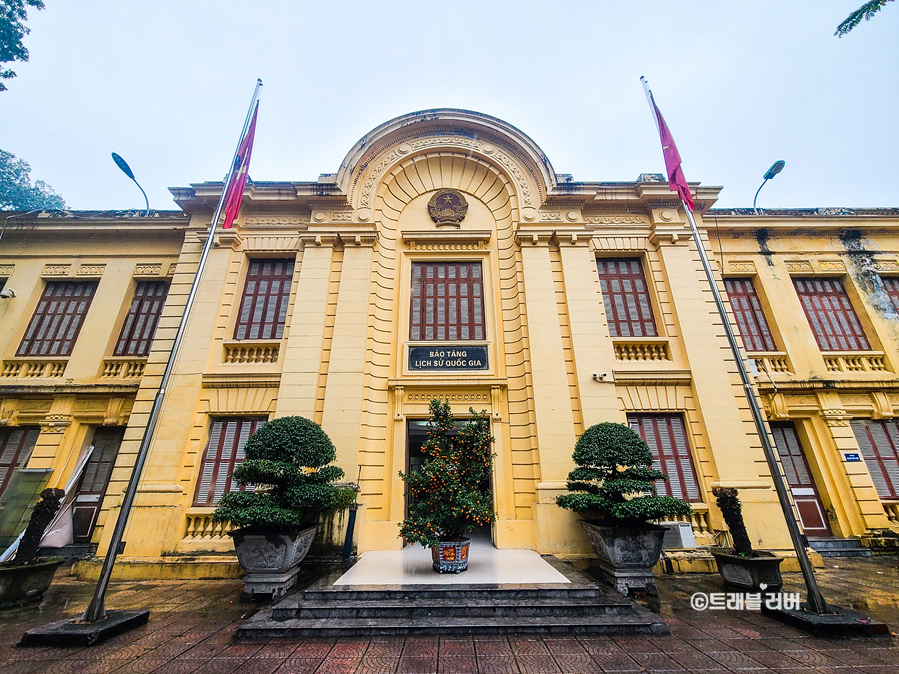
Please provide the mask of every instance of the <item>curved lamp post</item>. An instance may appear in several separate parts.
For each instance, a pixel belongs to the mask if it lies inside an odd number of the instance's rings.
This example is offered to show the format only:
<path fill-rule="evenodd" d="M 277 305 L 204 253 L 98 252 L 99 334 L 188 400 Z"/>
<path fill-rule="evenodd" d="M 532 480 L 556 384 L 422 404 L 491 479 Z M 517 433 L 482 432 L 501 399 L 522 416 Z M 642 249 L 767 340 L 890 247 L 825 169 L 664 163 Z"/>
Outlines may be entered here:
<path fill-rule="evenodd" d="M 774 177 L 781 172 L 785 165 L 785 161 L 779 160 L 774 163 L 764 175 L 764 179 L 763 182 L 758 189 L 755 195 L 753 203 L 753 209 L 756 210 L 756 203 L 758 195 L 762 188 L 766 183 L 766 182 Z"/>
<path fill-rule="evenodd" d="M 145 217 L 149 215 L 150 210 L 147 195 L 136 179 L 132 171 L 126 161 L 121 156 L 114 152 L 111 155 L 113 160 L 116 164 L 138 187 L 141 191 L 145 199 L 146 205 Z"/>

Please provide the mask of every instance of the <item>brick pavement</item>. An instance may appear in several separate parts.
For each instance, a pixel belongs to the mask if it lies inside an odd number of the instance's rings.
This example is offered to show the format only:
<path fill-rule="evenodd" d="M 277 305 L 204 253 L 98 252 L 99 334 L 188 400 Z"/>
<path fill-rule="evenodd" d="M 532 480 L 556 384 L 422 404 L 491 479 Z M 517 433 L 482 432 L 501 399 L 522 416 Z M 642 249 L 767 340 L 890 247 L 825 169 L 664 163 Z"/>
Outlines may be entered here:
<path fill-rule="evenodd" d="M 672 636 L 606 637 L 601 636 L 557 637 L 502 636 L 377 638 L 342 641 L 331 639 L 237 643 L 233 638 L 236 627 L 259 607 L 240 603 L 241 581 L 182 581 L 113 583 L 106 599 L 110 608 L 148 608 L 152 611 L 149 624 L 90 649 L 14 648 L 24 630 L 65 617 L 85 608 L 94 585 L 59 575 L 41 605 L 0 611 L 0 674 L 75 672 L 81 674 L 117 672 L 283 674 L 294 673 L 495 674 L 589 674 L 595 672 L 841 672 L 899 672 L 899 641 L 895 636 L 864 639 L 818 639 L 748 611 L 692 611 L 688 597 L 694 591 L 720 592 L 718 577 L 698 575 L 660 577 L 661 599 L 654 606 L 672 626 Z M 830 559 L 818 577 L 829 601 L 868 611 L 876 618 L 899 628 L 899 558 L 883 557 L 872 560 Z M 786 575 L 786 589 L 801 588 L 798 574 Z"/>

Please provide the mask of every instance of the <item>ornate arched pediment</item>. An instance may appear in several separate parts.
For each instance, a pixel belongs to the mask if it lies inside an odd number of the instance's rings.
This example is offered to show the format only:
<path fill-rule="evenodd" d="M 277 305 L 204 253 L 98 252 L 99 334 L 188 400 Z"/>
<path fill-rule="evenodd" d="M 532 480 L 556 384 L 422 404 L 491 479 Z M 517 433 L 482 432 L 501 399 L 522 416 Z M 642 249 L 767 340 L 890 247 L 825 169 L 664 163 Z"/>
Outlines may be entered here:
<path fill-rule="evenodd" d="M 355 208 L 371 208 L 382 179 L 395 165 L 425 153 L 432 156 L 444 150 L 470 157 L 493 166 L 506 175 L 515 192 L 520 206 L 538 208 L 556 185 L 556 175 L 548 159 L 532 140 L 516 128 L 496 118 L 469 111 L 450 109 L 437 109 L 404 115 L 389 121 L 367 134 L 352 148 L 343 161 L 336 177 L 338 186 Z"/>

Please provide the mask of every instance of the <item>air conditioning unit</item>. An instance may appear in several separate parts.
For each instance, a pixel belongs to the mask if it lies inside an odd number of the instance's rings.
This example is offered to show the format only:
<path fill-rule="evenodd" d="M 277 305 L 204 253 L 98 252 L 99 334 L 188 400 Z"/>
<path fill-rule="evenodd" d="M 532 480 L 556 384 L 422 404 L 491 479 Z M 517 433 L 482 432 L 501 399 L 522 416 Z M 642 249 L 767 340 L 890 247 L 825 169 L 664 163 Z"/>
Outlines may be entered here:
<path fill-rule="evenodd" d="M 663 539 L 663 549 L 675 549 L 696 548 L 696 543 L 691 524 L 686 522 L 662 522 L 659 524 L 667 529 Z"/>

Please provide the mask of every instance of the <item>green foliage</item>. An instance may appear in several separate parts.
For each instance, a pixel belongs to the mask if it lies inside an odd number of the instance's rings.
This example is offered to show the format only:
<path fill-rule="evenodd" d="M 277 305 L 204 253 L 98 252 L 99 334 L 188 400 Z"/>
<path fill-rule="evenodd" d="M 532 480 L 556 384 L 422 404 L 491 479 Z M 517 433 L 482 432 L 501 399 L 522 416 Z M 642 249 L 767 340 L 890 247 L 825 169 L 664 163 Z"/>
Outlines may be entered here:
<path fill-rule="evenodd" d="M 400 524 L 400 535 L 410 542 L 418 542 L 426 546 L 434 546 L 440 541 L 458 541 L 476 527 L 493 522 L 496 516 L 491 507 L 491 495 L 488 488 L 492 457 L 491 446 L 493 441 L 486 415 L 483 411 L 479 413 L 470 408 L 473 418 L 455 435 L 453 418 L 448 401 L 431 400 L 429 409 L 431 414 L 427 438 L 422 447 L 423 452 L 430 457 L 416 473 L 398 473 L 407 485 L 409 495 L 415 499 L 409 507 L 409 516 Z"/>
<path fill-rule="evenodd" d="M 712 491 L 733 539 L 735 553 L 742 556 L 749 557 L 753 556 L 752 546 L 743 520 L 741 504 L 738 495 L 737 489 L 716 487 Z"/>
<path fill-rule="evenodd" d="M 248 441 L 245 447 L 246 460 L 235 469 L 232 479 L 242 486 L 256 489 L 226 493 L 213 515 L 214 521 L 228 521 L 237 526 L 271 530 L 283 530 L 300 528 L 316 523 L 322 514 L 347 507 L 354 501 L 355 489 L 336 486 L 332 483 L 345 475 L 339 466 L 329 465 L 336 457 L 336 451 L 331 441 L 319 425 L 305 418 L 294 416 L 276 419 L 261 427 Z"/>
<path fill-rule="evenodd" d="M 589 427 L 576 443 L 573 458 L 577 467 L 569 473 L 567 487 L 571 493 L 558 496 L 555 502 L 561 507 L 572 510 L 591 520 L 602 520 L 607 523 L 631 526 L 677 515 L 688 515 L 693 511 L 690 505 L 676 498 L 657 495 L 655 481 L 668 478 L 663 472 L 651 468 L 653 457 L 650 449 L 637 433 L 625 425 L 606 422 Z"/>
<path fill-rule="evenodd" d="M 878 12 L 883 9 L 887 2 L 891 2 L 894 0 L 873 0 L 863 4 L 863 5 L 849 15 L 838 27 L 834 35 L 840 38 L 847 34 L 864 20 L 869 20 Z"/>
<path fill-rule="evenodd" d="M 38 180 L 32 185 L 30 177 L 31 166 L 23 160 L 18 159 L 11 153 L 0 150 L 0 210 L 18 210 L 23 211 L 46 210 L 60 210 L 65 208 L 65 203 L 61 196 L 55 193 L 51 187 L 43 181 Z"/>
<path fill-rule="evenodd" d="M 27 62 L 29 58 L 29 53 L 21 40 L 31 31 L 23 24 L 27 17 L 27 6 L 33 7 L 39 10 L 44 9 L 44 4 L 42 0 L 0 0 L 0 64 L 18 61 Z M 2 80 L 16 77 L 15 72 L 0 65 L 0 91 L 4 91 L 8 88 L 3 84 Z"/>
<path fill-rule="evenodd" d="M 40 493 L 40 501 L 35 505 L 30 519 L 19 545 L 17 552 L 10 565 L 16 566 L 29 563 L 36 558 L 39 545 L 45 531 L 59 510 L 61 503 L 61 499 L 66 495 L 63 489 L 47 488 Z"/>

